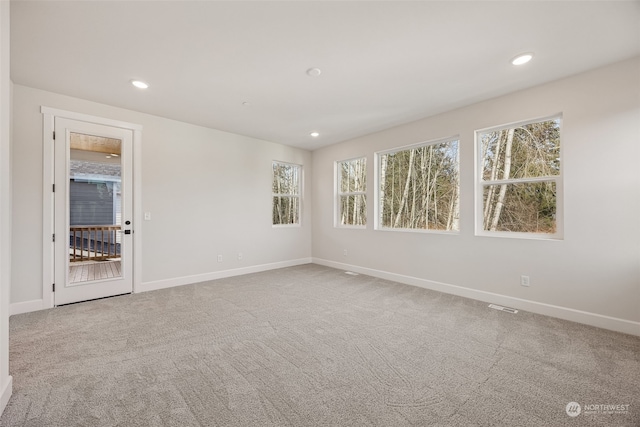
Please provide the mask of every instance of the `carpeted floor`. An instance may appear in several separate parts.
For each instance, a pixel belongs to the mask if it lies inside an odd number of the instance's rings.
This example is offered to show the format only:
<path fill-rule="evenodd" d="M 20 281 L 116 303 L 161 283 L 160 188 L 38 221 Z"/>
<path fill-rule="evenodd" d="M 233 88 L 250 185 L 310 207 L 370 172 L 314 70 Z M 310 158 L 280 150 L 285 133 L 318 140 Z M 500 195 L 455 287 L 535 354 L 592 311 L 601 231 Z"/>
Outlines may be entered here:
<path fill-rule="evenodd" d="M 365 276 L 352 276 L 338 270 L 312 264 L 157 291 L 94 301 L 15 316 L 10 319 L 10 371 L 14 380 L 14 394 L 0 420 L 0 426 L 368 426 L 640 426 L 640 338 L 523 312 L 512 314 L 489 309 L 484 303 Z M 579 403 L 582 413 L 573 418 L 566 413 L 569 402 Z"/>

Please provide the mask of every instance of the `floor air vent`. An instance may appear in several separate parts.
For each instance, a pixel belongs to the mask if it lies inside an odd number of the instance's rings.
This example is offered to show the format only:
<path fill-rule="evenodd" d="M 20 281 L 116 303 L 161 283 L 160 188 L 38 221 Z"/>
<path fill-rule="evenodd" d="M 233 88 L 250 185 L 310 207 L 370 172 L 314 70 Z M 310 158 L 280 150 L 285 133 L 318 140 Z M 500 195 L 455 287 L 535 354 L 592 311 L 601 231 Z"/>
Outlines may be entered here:
<path fill-rule="evenodd" d="M 345 271 L 345 275 L 346 274 L 354 276 L 356 276 L 360 274 L 355 272 L 349 271 Z"/>
<path fill-rule="evenodd" d="M 519 311 L 513 308 L 505 307 L 498 305 L 494 304 L 490 304 L 489 307 L 490 308 L 515 314 Z"/>

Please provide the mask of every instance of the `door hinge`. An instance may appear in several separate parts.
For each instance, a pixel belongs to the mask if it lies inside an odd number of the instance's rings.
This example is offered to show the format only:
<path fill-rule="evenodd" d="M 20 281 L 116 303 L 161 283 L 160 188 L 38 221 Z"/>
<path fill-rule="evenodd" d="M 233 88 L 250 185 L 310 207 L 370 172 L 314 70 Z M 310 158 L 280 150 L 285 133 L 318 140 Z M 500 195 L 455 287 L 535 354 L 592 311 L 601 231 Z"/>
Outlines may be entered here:
<path fill-rule="evenodd" d="M 55 242 L 55 234 L 52 234 L 52 241 Z"/>
<path fill-rule="evenodd" d="M 53 283 L 52 286 L 52 291 L 55 292 L 55 283 Z"/>
<path fill-rule="evenodd" d="M 55 137 L 56 135 L 54 130 L 53 133 L 53 140 L 57 139 Z"/>
<path fill-rule="evenodd" d="M 52 184 L 52 191 L 55 192 L 55 184 Z"/>

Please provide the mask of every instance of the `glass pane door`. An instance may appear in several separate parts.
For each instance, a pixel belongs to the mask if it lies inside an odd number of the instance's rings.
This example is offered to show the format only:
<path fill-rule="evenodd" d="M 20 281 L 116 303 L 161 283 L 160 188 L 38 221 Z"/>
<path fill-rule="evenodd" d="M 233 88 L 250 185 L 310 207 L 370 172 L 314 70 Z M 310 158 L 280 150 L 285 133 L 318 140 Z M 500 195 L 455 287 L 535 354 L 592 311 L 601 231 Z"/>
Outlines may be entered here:
<path fill-rule="evenodd" d="M 55 117 L 54 164 L 55 185 L 54 198 L 55 249 L 54 276 L 54 306 L 132 292 L 133 276 L 133 240 L 132 207 L 133 203 L 132 174 L 132 150 L 133 132 L 129 129 L 64 118 Z"/>

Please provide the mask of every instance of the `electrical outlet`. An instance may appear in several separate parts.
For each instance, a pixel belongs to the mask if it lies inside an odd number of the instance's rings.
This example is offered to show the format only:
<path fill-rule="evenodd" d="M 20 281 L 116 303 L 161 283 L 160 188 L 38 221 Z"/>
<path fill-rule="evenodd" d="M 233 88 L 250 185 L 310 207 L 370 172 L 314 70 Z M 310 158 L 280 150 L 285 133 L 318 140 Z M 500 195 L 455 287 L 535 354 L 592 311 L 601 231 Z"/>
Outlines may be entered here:
<path fill-rule="evenodd" d="M 221 254 L 217 256 L 217 260 L 218 262 L 222 262 L 223 258 L 223 257 Z"/>
<path fill-rule="evenodd" d="M 530 285 L 530 277 L 526 275 L 521 275 L 521 280 L 520 282 L 521 286 L 529 287 Z"/>
<path fill-rule="evenodd" d="M 242 260 L 243 259 L 243 255 L 242 252 L 239 252 L 238 255 L 238 260 Z"/>
<path fill-rule="evenodd" d="M 348 253 L 347 249 L 344 249 L 343 251 L 343 255 L 346 256 L 348 255 Z"/>

